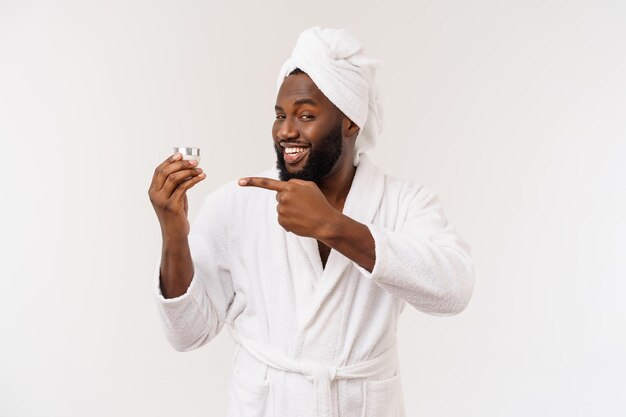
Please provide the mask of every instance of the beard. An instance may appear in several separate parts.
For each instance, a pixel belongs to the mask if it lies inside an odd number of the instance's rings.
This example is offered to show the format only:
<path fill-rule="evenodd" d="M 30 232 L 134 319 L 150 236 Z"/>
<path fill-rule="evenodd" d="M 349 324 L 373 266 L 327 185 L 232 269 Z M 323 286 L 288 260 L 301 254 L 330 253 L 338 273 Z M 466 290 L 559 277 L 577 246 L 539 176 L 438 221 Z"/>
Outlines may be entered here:
<path fill-rule="evenodd" d="M 317 144 L 310 147 L 305 166 L 300 170 L 296 172 L 288 172 L 281 146 L 275 146 L 277 157 L 276 167 L 279 172 L 279 177 L 281 181 L 287 181 L 290 179 L 299 179 L 318 183 L 332 170 L 342 153 L 342 124 L 340 120 L 328 133 L 321 138 Z"/>

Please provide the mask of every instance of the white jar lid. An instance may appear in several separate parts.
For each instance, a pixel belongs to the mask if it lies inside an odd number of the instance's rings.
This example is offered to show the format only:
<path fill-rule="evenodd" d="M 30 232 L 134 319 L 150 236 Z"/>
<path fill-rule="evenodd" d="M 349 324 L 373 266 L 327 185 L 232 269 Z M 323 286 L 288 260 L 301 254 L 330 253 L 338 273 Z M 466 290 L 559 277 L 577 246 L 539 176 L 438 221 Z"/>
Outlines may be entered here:
<path fill-rule="evenodd" d="M 173 147 L 174 152 L 176 153 L 180 153 L 183 155 L 196 156 L 200 156 L 200 150 L 199 148 L 191 147 Z"/>

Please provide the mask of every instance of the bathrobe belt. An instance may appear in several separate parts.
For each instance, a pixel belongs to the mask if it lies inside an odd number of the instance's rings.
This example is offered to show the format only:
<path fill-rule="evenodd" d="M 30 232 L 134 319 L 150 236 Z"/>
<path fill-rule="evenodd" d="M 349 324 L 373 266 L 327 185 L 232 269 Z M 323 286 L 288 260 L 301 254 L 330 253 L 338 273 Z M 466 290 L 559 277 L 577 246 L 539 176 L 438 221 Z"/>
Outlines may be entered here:
<path fill-rule="evenodd" d="M 295 359 L 287 356 L 264 343 L 247 339 L 238 334 L 234 329 L 230 328 L 231 334 L 235 340 L 255 358 L 268 366 L 282 371 L 300 373 L 313 382 L 316 398 L 316 417 L 336 417 L 335 410 L 336 406 L 333 402 L 331 383 L 337 379 L 351 379 L 371 377 L 397 364 L 397 354 L 394 344 L 379 356 L 369 360 L 346 366 L 338 367 L 300 359 Z"/>

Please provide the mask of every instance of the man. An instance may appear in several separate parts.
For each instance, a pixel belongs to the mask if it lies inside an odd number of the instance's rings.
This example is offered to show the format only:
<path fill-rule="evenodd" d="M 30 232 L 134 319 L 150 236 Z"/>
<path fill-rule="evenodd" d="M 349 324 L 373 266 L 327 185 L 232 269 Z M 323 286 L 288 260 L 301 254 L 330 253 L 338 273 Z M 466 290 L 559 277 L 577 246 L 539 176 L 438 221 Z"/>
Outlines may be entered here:
<path fill-rule="evenodd" d="M 277 155 L 276 168 L 223 185 L 207 197 L 192 228 L 188 224 L 186 191 L 204 178 L 204 174 L 177 154 L 157 166 L 149 193 L 163 231 L 163 250 L 155 276 L 157 303 L 167 339 L 179 351 L 189 351 L 208 343 L 227 324 L 237 342 L 229 388 L 229 416 L 315 417 L 405 416 L 396 348 L 396 320 L 407 302 L 422 312 L 437 315 L 457 314 L 467 306 L 473 289 L 474 274 L 469 247 L 447 221 L 437 195 L 425 187 L 384 175 L 367 156 L 381 127 L 381 111 L 374 78 L 377 62 L 364 55 L 359 44 L 346 31 L 313 27 L 302 33 L 291 55 L 280 70 L 272 134 Z"/>

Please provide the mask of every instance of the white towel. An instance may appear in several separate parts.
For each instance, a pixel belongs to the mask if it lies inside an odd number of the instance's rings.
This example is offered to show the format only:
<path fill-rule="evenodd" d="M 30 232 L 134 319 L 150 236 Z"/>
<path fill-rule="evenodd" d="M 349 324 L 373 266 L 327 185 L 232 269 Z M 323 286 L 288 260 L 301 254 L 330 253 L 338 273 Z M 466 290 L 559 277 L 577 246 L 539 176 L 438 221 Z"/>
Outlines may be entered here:
<path fill-rule="evenodd" d="M 377 69 L 380 65 L 380 61 L 366 56 L 360 43 L 343 29 L 333 29 L 314 26 L 301 33 L 291 55 L 281 67 L 277 82 L 277 89 L 279 89 L 285 77 L 297 67 L 307 74 L 327 98 L 360 128 L 355 145 L 353 164 L 357 166 L 361 154 L 370 150 L 375 146 L 377 136 L 382 132 L 383 114 L 379 91 L 375 78 Z"/>

